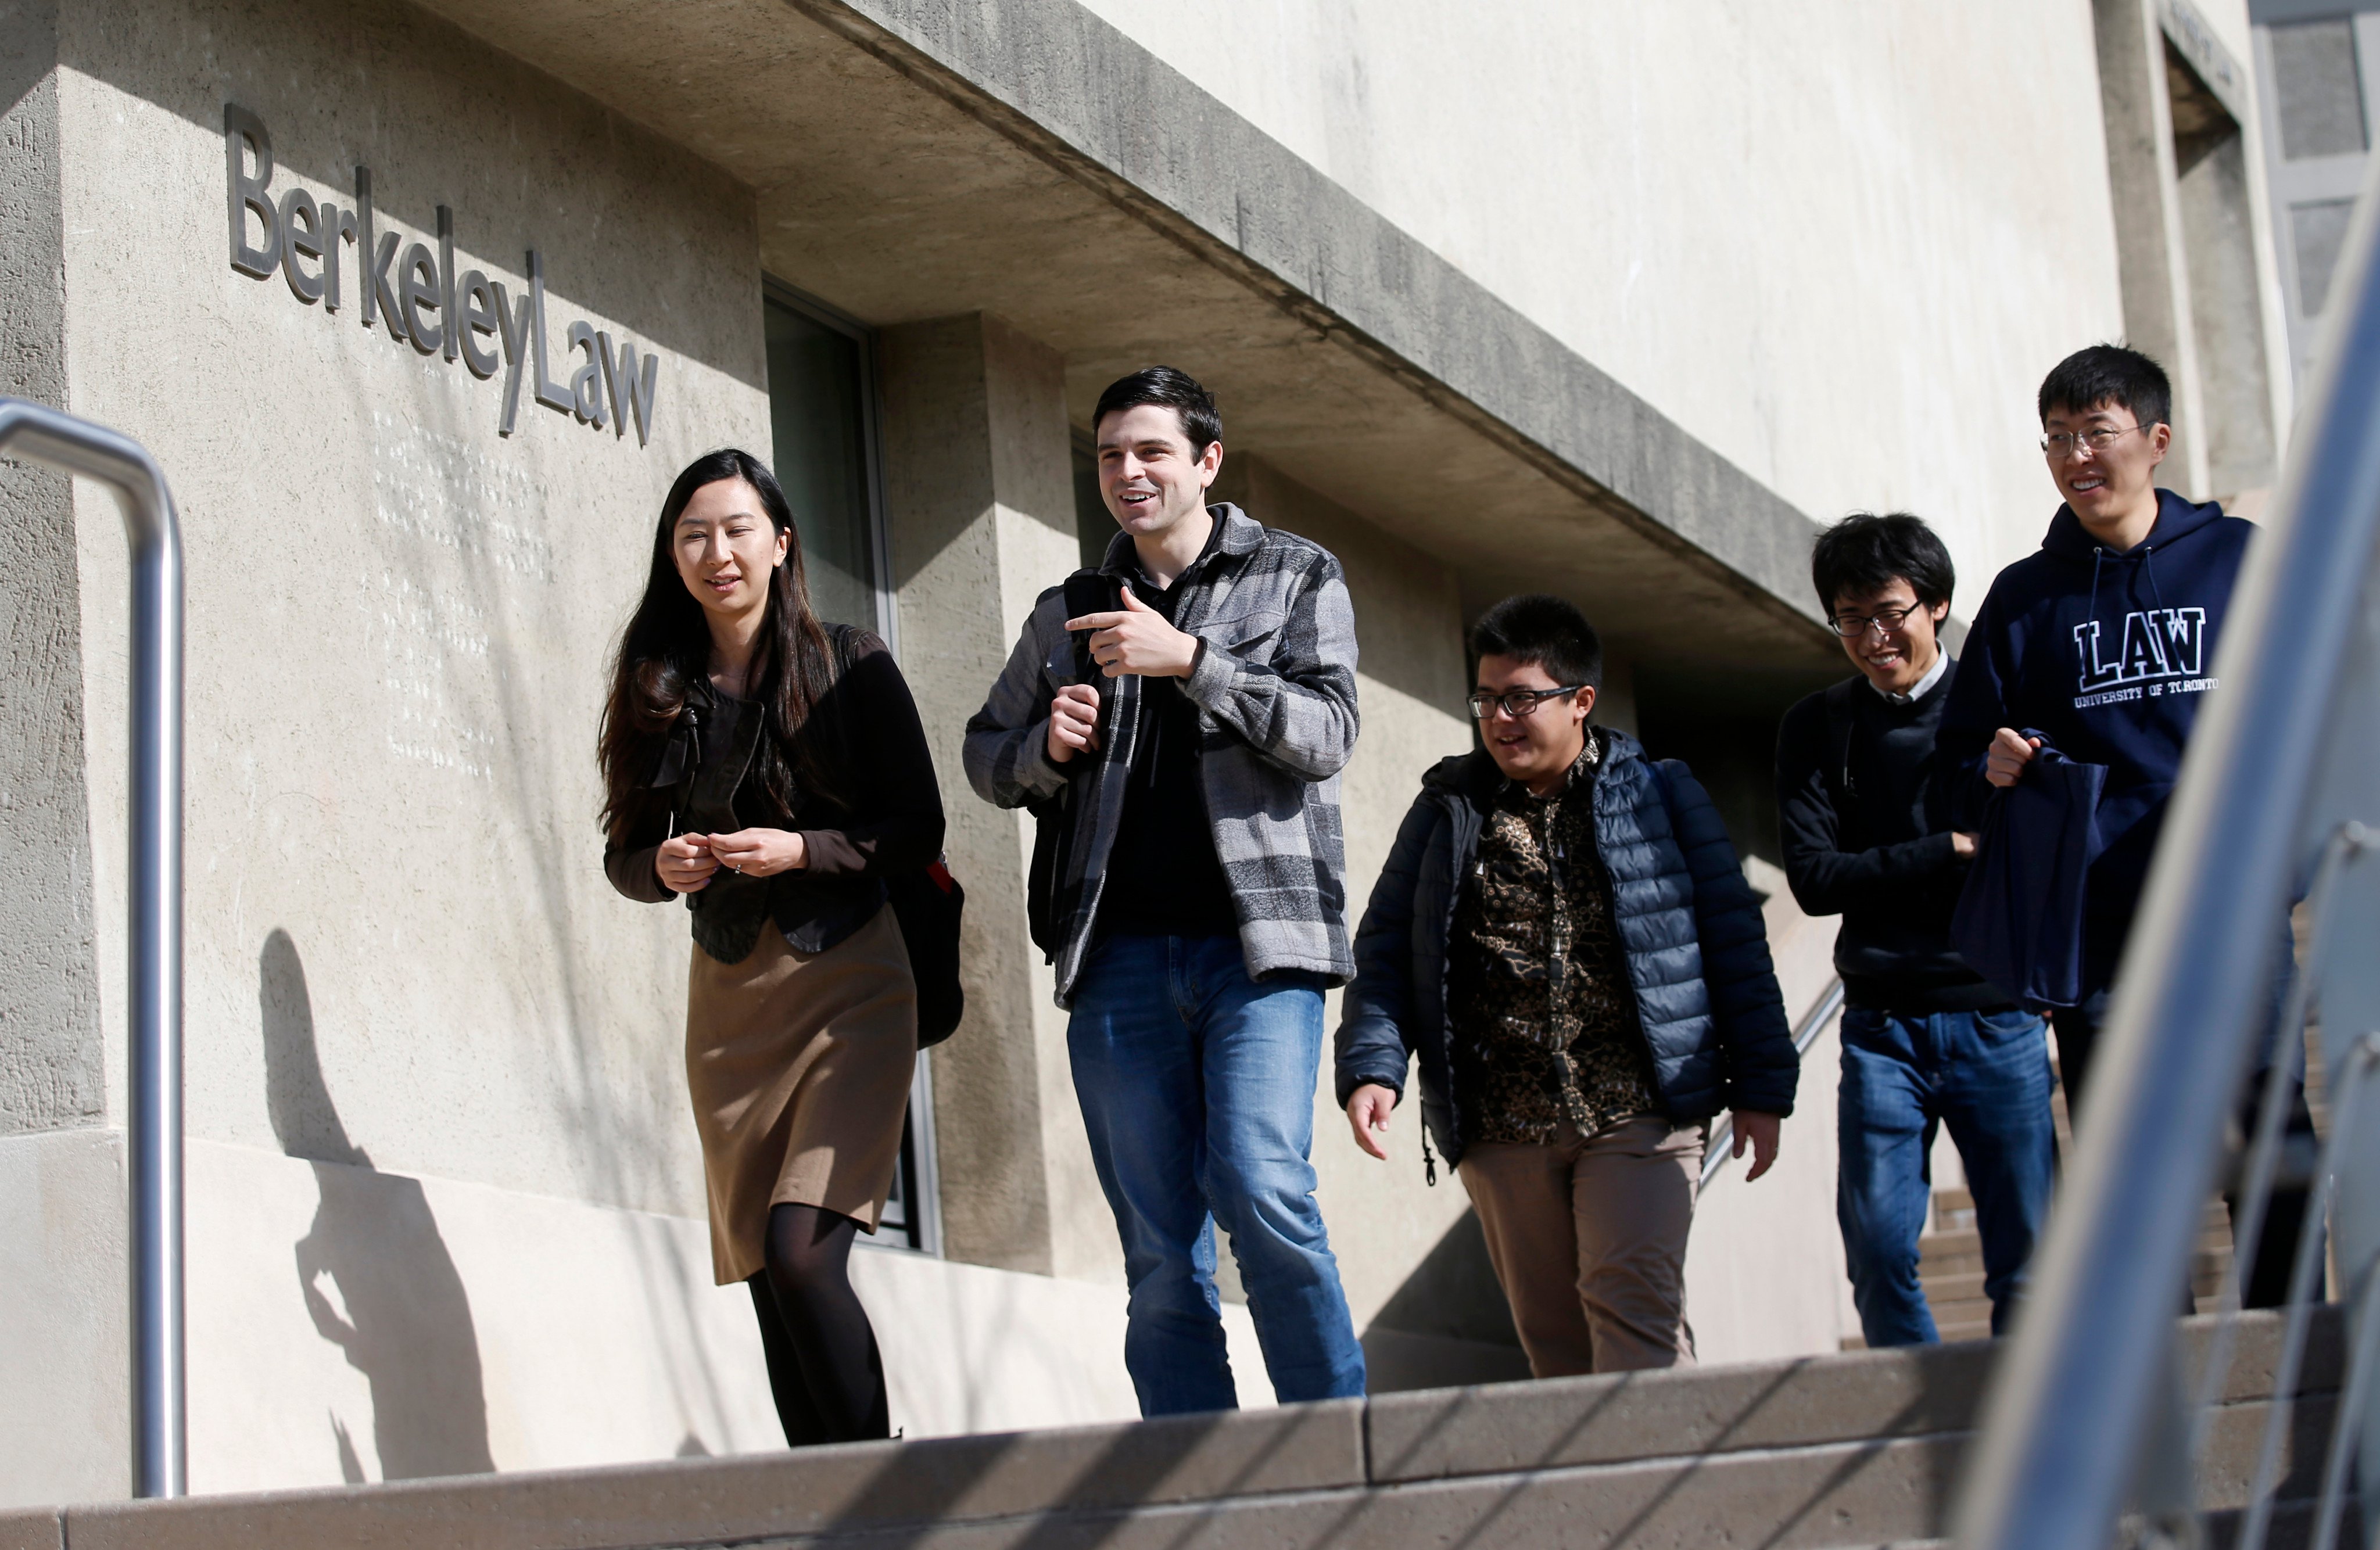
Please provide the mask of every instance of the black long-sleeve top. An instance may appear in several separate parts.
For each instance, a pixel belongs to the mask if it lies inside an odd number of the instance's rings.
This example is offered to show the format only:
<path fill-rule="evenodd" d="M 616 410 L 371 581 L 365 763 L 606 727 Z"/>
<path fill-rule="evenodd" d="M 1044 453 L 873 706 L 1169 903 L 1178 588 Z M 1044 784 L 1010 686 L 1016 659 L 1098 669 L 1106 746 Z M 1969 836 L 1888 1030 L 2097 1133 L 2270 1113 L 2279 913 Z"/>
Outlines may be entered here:
<path fill-rule="evenodd" d="M 845 637 L 848 664 L 814 714 L 834 732 L 820 741 L 831 767 L 825 790 L 797 789 L 789 825 L 766 811 L 755 769 L 747 768 L 733 796 L 733 817 L 738 827 L 784 827 L 803 835 L 804 866 L 766 879 L 737 879 L 722 870 L 706 889 L 685 897 L 699 911 L 706 894 L 746 882 L 768 885 L 767 914 L 797 948 L 815 951 L 833 945 L 873 915 L 883 898 L 881 874 L 930 865 L 941 854 L 946 822 L 925 733 L 905 681 L 880 637 L 855 630 Z M 687 696 L 694 721 L 690 735 L 674 734 L 657 752 L 656 769 L 624 837 L 605 848 L 605 871 L 618 892 L 638 902 L 665 902 L 676 896 L 662 883 L 655 866 L 660 844 L 669 837 L 689 757 L 706 772 L 730 755 L 742 719 L 760 713 L 757 703 L 731 699 L 700 682 Z"/>
<path fill-rule="evenodd" d="M 1810 915 L 1841 914 L 1834 957 L 1851 1004 L 1908 1013 L 1979 1010 L 2009 1004 L 2009 998 L 1973 971 L 1949 946 L 1949 926 L 1968 865 L 1955 854 L 1951 829 L 1952 780 L 1935 759 L 1936 735 L 1954 673 L 1947 672 L 1932 688 L 1905 706 L 1889 702 L 1863 680 L 1852 680 L 1847 696 L 1849 746 L 1832 745 L 1825 693 L 1809 696 L 1789 710 L 1780 727 L 1777 782 L 1785 869 L 1794 898 Z"/>

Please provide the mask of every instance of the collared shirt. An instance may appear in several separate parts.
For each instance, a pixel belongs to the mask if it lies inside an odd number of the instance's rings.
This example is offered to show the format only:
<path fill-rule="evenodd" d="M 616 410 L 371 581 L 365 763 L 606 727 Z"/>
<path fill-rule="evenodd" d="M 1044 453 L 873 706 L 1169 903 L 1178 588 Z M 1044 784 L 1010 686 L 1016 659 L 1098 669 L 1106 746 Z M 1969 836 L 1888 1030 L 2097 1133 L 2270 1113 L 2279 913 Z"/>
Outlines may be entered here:
<path fill-rule="evenodd" d="M 1566 1118 L 1586 1135 L 1631 1116 L 1658 1110 L 1649 1059 L 1612 905 L 1610 881 L 1597 847 L 1594 810 L 1600 738 L 1592 732 L 1560 788 L 1545 798 L 1508 781 L 1485 817 L 1475 864 L 1457 904 L 1450 959 L 1449 1006 L 1464 1132 L 1472 1141 L 1545 1144 Z"/>
<path fill-rule="evenodd" d="M 1911 705 L 1932 690 L 1940 681 L 1951 664 L 1950 655 L 1937 647 L 1935 662 L 1913 688 L 1906 694 L 1889 692 L 1877 687 L 1872 679 L 1864 679 L 1873 692 L 1893 705 L 1905 707 Z"/>

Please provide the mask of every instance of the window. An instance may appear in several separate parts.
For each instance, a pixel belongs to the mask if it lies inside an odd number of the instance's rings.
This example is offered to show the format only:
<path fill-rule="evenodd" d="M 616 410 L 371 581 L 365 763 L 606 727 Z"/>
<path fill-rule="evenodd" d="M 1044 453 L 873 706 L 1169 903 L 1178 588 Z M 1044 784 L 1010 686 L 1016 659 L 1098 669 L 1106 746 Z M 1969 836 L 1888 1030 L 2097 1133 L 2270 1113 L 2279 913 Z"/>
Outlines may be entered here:
<path fill-rule="evenodd" d="M 2271 228 L 2286 308 L 2292 360 L 2301 383 L 2310 368 L 2372 140 L 2372 127 L 2380 112 L 2380 0 L 2249 0 L 2254 32 Z"/>
<path fill-rule="evenodd" d="M 2289 207 L 2291 244 L 2296 255 L 2299 289 L 2307 316 L 2319 316 L 2325 304 L 2331 277 L 2343 247 L 2354 201 L 2338 200 L 2313 201 Z"/>
<path fill-rule="evenodd" d="M 770 459 L 799 529 L 812 607 L 821 619 L 871 628 L 899 651 L 887 576 L 887 551 L 877 470 L 872 352 L 867 331 L 826 308 L 772 282 L 765 287 L 763 302 L 772 446 Z M 929 1060 L 921 1054 L 913 1085 L 895 1179 L 874 1241 L 939 1254 L 941 1246 Z"/>
<path fill-rule="evenodd" d="M 1100 490 L 1096 448 L 1088 437 L 1077 432 L 1073 441 L 1073 466 L 1075 514 L 1081 566 L 1094 570 L 1103 565 L 1109 545 L 1120 530 L 1112 515 L 1106 508 Z"/>
<path fill-rule="evenodd" d="M 772 424 L 771 463 L 796 520 L 813 608 L 821 619 L 886 632 L 884 599 L 880 593 L 880 524 L 877 518 L 873 472 L 872 387 L 864 333 L 773 287 L 765 299 L 768 374 Z"/>
<path fill-rule="evenodd" d="M 2270 33 L 2271 58 L 2284 157 L 2292 161 L 2365 151 L 2366 130 L 2351 18 L 2341 17 L 2272 27 Z"/>

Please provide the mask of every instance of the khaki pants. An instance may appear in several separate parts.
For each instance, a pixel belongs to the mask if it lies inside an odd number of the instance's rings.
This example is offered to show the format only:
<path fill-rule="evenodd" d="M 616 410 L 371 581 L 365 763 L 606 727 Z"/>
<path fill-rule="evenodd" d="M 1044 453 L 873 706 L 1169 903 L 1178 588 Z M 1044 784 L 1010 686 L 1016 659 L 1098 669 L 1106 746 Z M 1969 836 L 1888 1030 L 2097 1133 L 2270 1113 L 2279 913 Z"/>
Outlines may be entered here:
<path fill-rule="evenodd" d="M 1481 1220 L 1489 1254 L 1536 1378 L 1694 1364 L 1693 1335 L 1683 1314 L 1683 1265 L 1707 1127 L 1675 1128 L 1660 1116 L 1638 1116 L 1584 1137 L 1566 1121 L 1548 1144 L 1476 1144 L 1466 1149 L 1457 1170 Z"/>

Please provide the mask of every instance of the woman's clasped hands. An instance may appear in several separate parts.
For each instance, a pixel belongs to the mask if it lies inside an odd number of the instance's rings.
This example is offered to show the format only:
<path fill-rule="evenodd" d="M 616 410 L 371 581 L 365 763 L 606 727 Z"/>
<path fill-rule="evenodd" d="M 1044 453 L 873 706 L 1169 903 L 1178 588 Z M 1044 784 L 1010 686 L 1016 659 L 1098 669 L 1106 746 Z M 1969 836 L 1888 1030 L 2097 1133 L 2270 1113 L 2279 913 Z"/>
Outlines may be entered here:
<path fill-rule="evenodd" d="M 768 877 L 804 866 L 807 847 L 801 832 L 754 827 L 722 835 L 681 834 L 665 841 L 658 849 L 655 870 L 663 885 L 677 893 L 691 893 L 704 889 L 722 867 L 747 877 Z"/>

